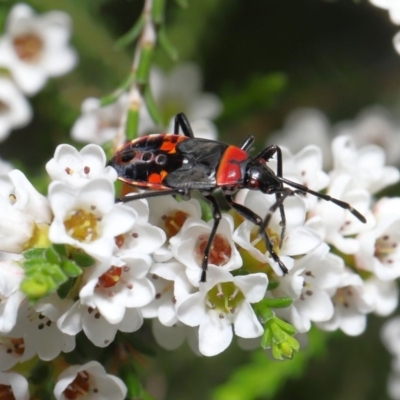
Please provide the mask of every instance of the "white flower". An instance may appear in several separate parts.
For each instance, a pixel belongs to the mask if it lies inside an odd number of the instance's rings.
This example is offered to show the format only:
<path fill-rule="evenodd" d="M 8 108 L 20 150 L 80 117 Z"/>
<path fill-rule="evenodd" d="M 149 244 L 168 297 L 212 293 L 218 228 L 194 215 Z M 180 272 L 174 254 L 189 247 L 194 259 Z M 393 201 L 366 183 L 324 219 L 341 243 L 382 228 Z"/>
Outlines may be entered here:
<path fill-rule="evenodd" d="M 0 296 L 1 300 L 0 305 L 0 332 L 10 332 L 15 325 L 19 306 L 24 298 L 24 294 L 19 289 L 20 284 L 24 277 L 24 270 L 16 261 L 10 260 L 0 262 Z"/>
<path fill-rule="evenodd" d="M 35 350 L 32 346 L 27 348 L 25 345 L 25 341 L 24 337 L 20 336 L 13 336 L 12 333 L 4 334 L 0 333 L 0 371 L 7 371 L 15 365 L 23 362 L 32 358 L 35 354 Z"/>
<path fill-rule="evenodd" d="M 174 118 L 177 113 L 184 112 L 188 118 L 192 126 L 195 136 L 197 136 L 196 121 L 212 120 L 216 118 L 222 110 L 222 104 L 215 94 L 201 92 L 202 80 L 200 68 L 196 64 L 190 63 L 186 63 L 179 65 L 167 75 L 157 68 L 153 68 L 150 73 L 150 86 L 154 96 L 155 101 L 159 108 L 163 117 L 163 121 L 165 125 L 169 125 L 169 131 L 173 131 Z M 204 127 L 204 121 L 199 126 Z M 205 132 L 202 128 L 198 130 Z"/>
<path fill-rule="evenodd" d="M 287 179 L 303 185 L 315 191 L 320 191 L 328 186 L 330 179 L 329 177 L 322 169 L 323 156 L 320 148 L 313 145 L 309 145 L 301 149 L 297 154 L 293 155 L 285 148 L 282 148 L 283 176 Z M 317 203 L 318 199 L 317 197 L 309 194 L 301 197 L 306 204 L 307 210 L 310 210 Z M 277 171 L 277 158 L 275 154 L 274 158 L 268 161 L 268 165 L 273 171 Z"/>
<path fill-rule="evenodd" d="M 400 399 L 400 317 L 396 316 L 385 323 L 381 331 L 381 339 L 383 343 L 386 347 L 389 352 L 394 356 L 392 363 L 392 371 L 389 376 L 388 383 L 388 388 L 389 396 L 395 400 Z"/>
<path fill-rule="evenodd" d="M 170 326 L 163 325 L 157 318 L 152 321 L 152 332 L 157 343 L 162 347 L 167 350 L 175 350 L 178 348 L 187 340 L 188 343 L 193 352 L 197 355 L 202 355 L 199 353 L 198 332 L 198 327 L 195 328 L 185 325 L 178 320 L 174 325 Z"/>
<path fill-rule="evenodd" d="M 372 4 L 378 7 L 388 10 L 390 17 L 391 21 L 396 25 L 400 25 L 400 5 L 398 1 L 396 0 L 369 0 L 371 4 Z"/>
<path fill-rule="evenodd" d="M 387 321 L 383 326 L 381 332 L 381 339 L 383 343 L 391 354 L 395 356 L 400 357 L 400 316 L 396 316 Z"/>
<path fill-rule="evenodd" d="M 22 127 L 28 124 L 32 117 L 32 111 L 29 103 L 12 82 L 12 81 L 4 77 L 0 77 L 0 141 L 5 140 L 12 129 Z"/>
<path fill-rule="evenodd" d="M 170 261 L 171 262 L 153 264 L 150 271 L 150 279 L 155 288 L 155 295 L 152 301 L 148 304 L 141 308 L 144 318 L 154 318 L 158 317 L 160 323 L 166 326 L 172 326 L 177 323 L 178 319 L 177 319 L 175 306 L 174 283 L 175 280 L 179 274 L 184 273 L 185 267 L 180 263 L 174 260 Z"/>
<path fill-rule="evenodd" d="M 391 281 L 383 281 L 374 276 L 372 276 L 364 282 L 364 286 L 366 291 L 371 293 L 371 295 L 374 301 L 374 313 L 379 316 L 387 316 L 391 314 L 397 307 L 398 303 L 398 296 L 399 292 L 397 282 L 393 280 Z"/>
<path fill-rule="evenodd" d="M 354 120 L 341 122 L 336 127 L 337 134 L 340 136 L 350 136 L 354 141 L 358 148 L 370 144 L 378 145 L 384 149 L 387 159 L 388 165 L 398 165 L 400 161 L 400 142 L 399 127 L 390 112 L 381 106 L 372 106 L 362 111 L 358 117 Z"/>
<path fill-rule="evenodd" d="M 180 262 L 187 267 L 186 273 L 189 280 L 194 286 L 198 286 L 201 275 L 201 267 L 204 256 L 204 252 L 214 222 L 212 218 L 208 223 L 191 217 L 186 220 L 178 234 L 170 239 L 170 248 L 173 255 Z M 242 260 L 232 238 L 234 226 L 232 217 L 228 214 L 223 214 L 219 224 L 218 229 L 209 253 L 208 266 L 213 265 L 217 266 L 221 269 L 231 271 L 240 268 L 242 264 Z"/>
<path fill-rule="evenodd" d="M 338 286 L 339 287 L 332 299 L 335 309 L 333 317 L 328 321 L 315 323 L 320 328 L 329 331 L 340 329 L 349 336 L 356 336 L 361 334 L 366 329 L 366 315 L 374 310 L 375 300 L 371 292 L 365 289 L 364 284 L 360 276 L 355 274 L 349 270 L 345 270 L 342 275 L 340 282 Z"/>
<path fill-rule="evenodd" d="M 12 372 L 0 372 L 0 387 L 2 387 L 2 396 L 6 396 L 3 398 L 8 398 L 16 400 L 29 400 L 29 393 L 28 382 L 25 377 L 19 374 Z"/>
<path fill-rule="evenodd" d="M 38 355 L 40 359 L 47 361 L 51 360 L 58 356 L 61 352 L 71 352 L 75 347 L 75 337 L 65 334 L 58 329 L 56 322 L 63 313 L 70 305 L 70 301 L 65 301 L 60 299 L 55 295 L 41 301 L 33 307 L 29 307 L 27 303 L 23 304 L 19 311 L 17 323 L 10 335 L 24 338 L 25 351 L 31 349 Z"/>
<path fill-rule="evenodd" d="M 350 175 L 343 173 L 335 177 L 332 181 L 327 192 L 328 195 L 336 199 L 346 202 L 359 211 L 368 220 L 365 224 L 360 221 L 349 211 L 342 208 L 330 201 L 320 200 L 310 213 L 311 218 L 307 221 L 307 226 L 315 230 L 325 242 L 332 244 L 343 253 L 348 254 L 355 254 L 359 249 L 359 242 L 351 236 L 367 230 L 375 224 L 375 220 L 369 208 L 371 198 L 368 192 L 364 189 L 354 189 L 352 183 L 353 181 Z"/>
<path fill-rule="evenodd" d="M 201 70 L 194 64 L 182 64 L 167 75 L 157 68 L 152 68 L 149 78 L 149 83 L 155 100 L 163 120 L 161 128 L 155 124 L 140 94 L 136 92 L 134 101 L 139 109 L 139 122 L 138 131 L 140 135 L 159 132 L 166 129 L 171 134 L 174 130 L 174 121 L 176 114 L 183 112 L 187 115 L 195 136 L 215 140 L 217 136 L 217 128 L 211 121 L 220 114 L 222 107 L 221 102 L 215 95 L 201 92 Z M 71 134 L 72 138 L 78 141 L 103 144 L 116 138 L 128 106 L 128 94 L 123 92 L 114 103 L 102 107 L 100 99 L 88 98 L 82 103 L 81 110 L 82 114 L 74 124 Z"/>
<path fill-rule="evenodd" d="M 143 323 L 143 318 L 140 310 L 133 308 L 126 308 L 123 319 L 118 323 L 112 324 L 107 321 L 98 310 L 83 304 L 78 300 L 71 308 L 58 319 L 57 325 L 61 331 L 72 336 L 76 336 L 82 329 L 95 346 L 102 347 L 106 347 L 113 341 L 118 330 L 125 332 L 133 332 L 139 329 Z"/>
<path fill-rule="evenodd" d="M 323 164 L 326 169 L 332 165 L 332 157 L 330 149 L 330 134 L 331 128 L 329 122 L 324 114 L 320 110 L 304 108 L 305 109 L 298 109 L 292 112 L 286 117 L 283 129 L 281 131 L 275 132 L 269 137 L 266 146 L 274 143 L 285 147 L 289 149 L 294 153 L 301 151 L 304 147 L 311 144 L 317 146 L 321 149 L 323 156 Z"/>
<path fill-rule="evenodd" d="M 89 182 L 79 190 L 73 189 L 61 182 L 57 181 L 50 184 L 49 191 L 49 200 L 55 217 L 49 229 L 49 238 L 53 243 L 68 244 L 80 248 L 93 257 L 99 260 L 109 264 L 115 245 L 115 237 L 131 229 L 135 222 L 137 216 L 134 210 L 123 205 L 114 203 L 114 186 L 108 179 L 98 178 Z"/>
<path fill-rule="evenodd" d="M 45 225 L 49 223 L 51 219 L 51 211 L 47 199 L 39 193 L 36 190 L 21 171 L 14 170 L 6 175 L 0 175 L 0 250 L 16 253 L 20 253 L 25 250 L 29 242 L 37 232 L 39 225 Z"/>
<path fill-rule="evenodd" d="M 128 106 L 126 94 L 122 94 L 115 102 L 109 105 L 102 107 L 99 99 L 95 98 L 88 98 L 82 103 L 81 110 L 81 115 L 76 121 L 73 127 L 72 126 L 71 137 L 75 140 L 81 142 L 95 143 L 96 144 L 101 145 L 114 139 L 116 135 L 122 119 L 124 112 L 126 112 Z"/>
<path fill-rule="evenodd" d="M 262 273 L 234 277 L 227 271 L 211 266 L 208 272 L 208 281 L 200 286 L 199 291 L 193 293 L 186 291 L 187 283 L 179 277 L 175 280 L 177 305 L 177 314 L 180 321 L 189 326 L 199 326 L 199 350 L 203 355 L 212 356 L 220 353 L 228 347 L 233 337 L 232 326 L 236 335 L 245 338 L 254 338 L 262 335 L 263 329 L 250 304 L 258 302 L 264 297 L 268 283 L 268 277 Z"/>
<path fill-rule="evenodd" d="M 48 77 L 58 76 L 67 73 L 76 65 L 77 59 L 75 51 L 68 46 L 68 42 L 71 29 L 71 22 L 69 16 L 63 12 L 54 11 L 38 16 L 27 4 L 17 4 L 12 9 L 8 17 L 5 35 L 0 40 L 0 65 L 9 69 L 18 86 L 29 95 L 37 93 L 45 84 Z"/>
<path fill-rule="evenodd" d="M 349 136 L 340 136 L 335 138 L 332 144 L 332 150 L 334 158 L 334 169 L 331 174 L 333 180 L 337 176 L 343 174 L 347 174 L 351 176 L 351 185 L 352 189 L 364 189 L 373 195 L 386 187 L 398 182 L 400 178 L 400 174 L 397 168 L 385 166 L 385 153 L 382 148 L 373 144 L 365 146 L 358 150 L 356 150 L 354 142 Z"/>
<path fill-rule="evenodd" d="M 80 291 L 80 295 L 81 303 L 97 309 L 108 322 L 112 324 L 120 323 L 124 317 L 126 308 L 139 308 L 148 304 L 155 296 L 155 288 L 146 276 L 150 268 L 152 261 L 149 255 L 136 253 L 126 256 L 114 257 L 112 261 L 112 266 L 104 273 L 99 276 L 93 268 L 87 272 L 88 278 L 84 278 L 87 282 Z"/>
<path fill-rule="evenodd" d="M 131 208 L 136 211 L 138 218 L 132 229 L 123 234 L 119 235 L 116 240 L 118 250 L 115 254 L 118 256 L 125 255 L 138 252 L 142 253 L 151 254 L 158 250 L 166 242 L 166 235 L 164 231 L 148 222 L 150 212 L 146 200 L 138 200 L 124 203 L 126 207 Z"/>
<path fill-rule="evenodd" d="M 10 171 L 14 169 L 13 165 L 11 163 L 0 158 L 0 175 L 9 173 Z"/>
<path fill-rule="evenodd" d="M 77 365 L 71 366 L 64 370 L 60 375 L 54 389 L 54 395 L 57 400 L 62 400 L 71 398 L 79 398 L 81 400 L 121 400 L 125 399 L 127 392 L 127 388 L 121 379 L 113 375 L 107 374 L 103 366 L 98 361 L 91 361 L 83 365 Z"/>
<path fill-rule="evenodd" d="M 277 310 L 278 315 L 290 320 L 299 332 L 307 332 L 311 327 L 311 321 L 327 321 L 333 316 L 334 310 L 331 297 L 335 292 L 340 282 L 344 268 L 344 264 L 342 259 L 329 253 L 329 246 L 323 243 L 308 254 L 295 261 L 294 266 L 289 275 L 279 279 L 279 287 L 272 292 L 275 297 L 290 297 L 295 300 L 290 307 L 281 310 Z"/>
<path fill-rule="evenodd" d="M 360 251 L 355 255 L 357 268 L 373 272 L 380 280 L 391 281 L 400 276 L 400 198 L 381 198 L 375 206 L 373 211 L 377 221 L 376 226 L 372 229 L 358 235 L 357 238 L 360 244 Z"/>
<path fill-rule="evenodd" d="M 110 166 L 106 166 L 106 156 L 103 149 L 99 146 L 94 144 L 90 144 L 78 151 L 74 147 L 67 144 L 62 144 L 57 147 L 54 156 L 46 165 L 46 169 L 52 180 L 59 180 L 68 184 L 72 187 L 82 187 L 90 180 L 97 178 L 106 178 L 111 182 L 115 182 L 117 178 L 117 174 L 114 168 Z"/>
<path fill-rule="evenodd" d="M 306 254 L 318 246 L 322 242 L 315 232 L 304 225 L 306 208 L 303 200 L 297 197 L 289 197 L 284 201 L 286 220 L 286 231 L 283 243 L 280 242 L 282 226 L 280 225 L 281 220 L 279 211 L 275 211 L 267 228 L 267 232 L 273 246 L 274 250 L 289 271 L 293 266 L 293 258 L 290 257 Z M 267 250 L 263 240 L 258 234 L 259 227 L 246 220 L 235 231 L 233 237 L 235 242 L 241 247 L 249 252 L 251 256 L 262 263 L 266 263 L 270 264 L 276 274 L 280 277 L 283 273 L 278 264 L 274 261 Z M 244 205 L 252 210 L 256 210 L 258 215 L 265 217 L 268 213 L 270 208 L 276 201 L 275 196 L 271 195 L 266 195 L 257 191 L 248 191 L 245 196 Z"/>
<path fill-rule="evenodd" d="M 164 196 L 160 198 L 152 198 L 148 199 L 149 211 L 150 209 L 149 218 L 149 222 L 153 225 L 160 227 L 164 230 L 168 238 L 175 236 L 179 232 L 187 218 L 190 217 L 201 219 L 201 207 L 199 201 L 196 199 L 192 199 L 185 201 L 178 201 L 172 196 Z"/>

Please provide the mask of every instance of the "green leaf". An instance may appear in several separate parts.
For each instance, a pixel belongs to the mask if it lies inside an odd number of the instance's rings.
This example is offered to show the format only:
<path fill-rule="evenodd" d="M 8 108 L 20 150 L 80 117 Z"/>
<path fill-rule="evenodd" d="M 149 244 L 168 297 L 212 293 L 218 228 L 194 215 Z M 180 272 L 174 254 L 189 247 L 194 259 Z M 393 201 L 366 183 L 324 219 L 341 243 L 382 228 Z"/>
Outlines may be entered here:
<path fill-rule="evenodd" d="M 144 85 L 148 83 L 148 79 L 152 62 L 153 55 L 154 51 L 154 47 L 153 44 L 144 44 L 141 50 L 139 62 L 136 73 L 136 79 L 138 83 Z"/>
<path fill-rule="evenodd" d="M 142 390 L 142 386 L 135 370 L 132 366 L 133 365 L 126 365 L 121 371 L 122 378 L 127 387 L 128 391 L 128 398 L 136 398 L 140 395 Z"/>
<path fill-rule="evenodd" d="M 126 33 L 116 41 L 115 46 L 116 49 L 121 49 L 125 47 L 126 47 L 132 43 L 138 38 L 142 31 L 145 23 L 143 16 L 142 15 L 127 33 Z"/>
<path fill-rule="evenodd" d="M 166 33 L 165 29 L 161 29 L 158 33 L 158 37 L 160 46 L 161 46 L 168 56 L 172 61 L 177 61 L 178 59 L 178 52 L 177 50 L 170 41 Z"/>
<path fill-rule="evenodd" d="M 29 260 L 31 259 L 44 258 L 44 253 L 46 249 L 44 248 L 32 248 L 28 250 L 27 250 L 24 252 L 22 254 L 25 259 Z"/>
<path fill-rule="evenodd" d="M 144 99 L 149 112 L 154 122 L 158 125 L 162 125 L 162 118 L 160 114 L 157 106 L 152 95 L 150 87 L 147 85 L 144 92 Z"/>
<path fill-rule="evenodd" d="M 177 4 L 182 8 L 187 8 L 188 6 L 188 1 L 186 0 L 175 0 L 176 4 Z"/>
<path fill-rule="evenodd" d="M 82 251 L 81 250 L 73 249 L 72 251 L 71 249 L 70 257 L 76 262 L 78 266 L 83 267 L 88 267 L 92 266 L 95 262 L 93 258 Z"/>
<path fill-rule="evenodd" d="M 103 107 L 107 106 L 116 102 L 123 92 L 127 91 L 136 79 L 136 74 L 132 71 L 131 71 L 127 78 L 111 93 L 104 96 L 100 98 L 100 106 Z"/>
<path fill-rule="evenodd" d="M 285 298 L 269 298 L 265 299 L 265 303 L 268 307 L 273 308 L 284 308 L 288 307 L 293 303 L 293 299 L 288 297 L 283 297 Z"/>
<path fill-rule="evenodd" d="M 165 0 L 153 0 L 152 11 L 152 17 L 153 21 L 156 25 L 160 25 L 164 20 L 165 4 Z"/>
<path fill-rule="evenodd" d="M 55 251 L 61 256 L 67 257 L 68 256 L 67 247 L 65 244 L 53 244 L 52 246 Z"/>
<path fill-rule="evenodd" d="M 58 264 L 60 261 L 60 256 L 54 248 L 55 247 L 50 247 L 46 249 L 44 253 L 46 259 L 49 263 Z"/>
<path fill-rule="evenodd" d="M 126 137 L 127 140 L 131 140 L 137 137 L 138 136 L 139 118 L 139 110 L 137 109 L 129 109 L 128 112 L 127 121 L 125 129 L 125 133 Z"/>
<path fill-rule="evenodd" d="M 61 267 L 63 271 L 67 276 L 72 277 L 76 277 L 82 274 L 82 269 L 74 262 L 70 260 L 63 260 L 61 263 Z"/>
<path fill-rule="evenodd" d="M 57 288 L 57 293 L 60 298 L 63 299 L 67 297 L 72 289 L 76 281 L 76 278 L 71 278 L 66 281 L 66 282 L 59 286 L 58 290 Z"/>
<path fill-rule="evenodd" d="M 37 273 L 37 274 L 27 277 L 24 280 L 21 284 L 20 288 L 27 296 L 31 300 L 37 300 L 48 295 L 54 291 L 57 286 L 51 278 L 50 276 L 46 276 L 42 274 Z"/>

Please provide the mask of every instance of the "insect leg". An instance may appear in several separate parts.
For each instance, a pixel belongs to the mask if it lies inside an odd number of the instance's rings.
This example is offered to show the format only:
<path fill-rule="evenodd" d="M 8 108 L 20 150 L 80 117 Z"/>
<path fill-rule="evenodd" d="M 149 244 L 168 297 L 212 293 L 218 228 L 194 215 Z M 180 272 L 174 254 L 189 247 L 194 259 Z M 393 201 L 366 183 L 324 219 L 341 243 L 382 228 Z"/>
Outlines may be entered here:
<path fill-rule="evenodd" d="M 217 230 L 221 217 L 221 213 L 219 205 L 217 201 L 213 195 L 209 194 L 204 196 L 212 205 L 213 218 L 214 222 L 204 252 L 204 256 L 202 264 L 202 272 L 200 282 L 206 282 L 206 274 L 209 258 L 209 254 L 216 234 Z"/>
<path fill-rule="evenodd" d="M 250 148 L 252 144 L 253 144 L 255 139 L 253 135 L 252 137 L 251 135 L 246 138 L 246 140 L 242 143 L 243 144 L 239 147 L 243 150 L 247 152 Z"/>
<path fill-rule="evenodd" d="M 263 221 L 261 217 L 248 208 L 242 205 L 237 203 L 233 200 L 232 195 L 224 194 L 224 196 L 229 205 L 234 209 L 241 215 L 246 219 L 260 227 L 260 231 L 259 233 L 263 238 L 266 245 L 267 249 L 273 260 L 277 263 L 284 274 L 287 274 L 289 271 L 279 257 L 274 251 L 273 246 L 267 233 L 265 227 L 261 232 L 261 228 L 263 224 Z M 276 209 L 271 211 L 268 215 L 273 213 Z"/>
<path fill-rule="evenodd" d="M 154 191 L 149 191 L 135 194 L 131 195 L 125 195 L 124 197 L 116 198 L 115 201 L 117 203 L 126 203 L 128 202 L 137 200 L 163 196 L 170 195 L 181 195 L 185 197 L 189 194 L 184 191 L 185 190 L 177 189 L 170 189 L 172 190 Z"/>
<path fill-rule="evenodd" d="M 179 113 L 175 116 L 174 127 L 174 134 L 177 135 L 179 134 L 179 129 L 180 127 L 184 135 L 188 137 L 193 139 L 194 137 L 193 131 L 189 122 L 185 114 L 183 113 Z"/>
<path fill-rule="evenodd" d="M 280 147 L 276 145 L 270 145 L 256 156 L 256 158 L 261 158 L 267 161 L 271 159 L 277 153 L 277 170 L 276 174 L 279 178 L 283 178 L 283 171 L 282 152 Z M 279 203 L 279 209 L 281 220 L 280 224 L 282 229 L 281 232 L 280 242 L 280 246 L 282 245 L 284 240 L 286 229 L 286 219 L 283 202 L 281 199 L 282 195 L 279 191 L 275 195 L 276 199 L 276 203 Z"/>
<path fill-rule="evenodd" d="M 308 193 L 324 200 L 329 201 L 335 204 L 344 209 L 349 211 L 359 220 L 364 223 L 366 223 L 366 218 L 358 211 L 349 204 L 345 202 L 325 194 L 322 194 L 318 192 L 314 191 L 303 185 L 293 182 L 282 177 L 279 177 L 281 182 L 286 184 L 295 188 L 300 192 Z"/>

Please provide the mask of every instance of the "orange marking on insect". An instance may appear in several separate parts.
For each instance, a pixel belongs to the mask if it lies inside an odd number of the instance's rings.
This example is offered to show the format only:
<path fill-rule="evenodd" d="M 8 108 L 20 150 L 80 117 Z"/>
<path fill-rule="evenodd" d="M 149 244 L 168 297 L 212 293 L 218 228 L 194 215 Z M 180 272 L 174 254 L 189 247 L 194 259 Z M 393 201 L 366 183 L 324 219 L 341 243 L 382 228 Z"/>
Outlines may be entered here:
<path fill-rule="evenodd" d="M 163 180 L 168 173 L 164 170 L 160 172 L 162 173 L 153 173 L 148 176 L 148 182 L 152 184 L 155 183 L 162 183 Z"/>
<path fill-rule="evenodd" d="M 160 150 L 164 151 L 170 154 L 172 154 L 176 153 L 176 145 L 183 140 L 187 140 L 187 137 L 178 135 L 174 135 L 170 134 L 172 135 L 166 135 L 160 148 Z"/>

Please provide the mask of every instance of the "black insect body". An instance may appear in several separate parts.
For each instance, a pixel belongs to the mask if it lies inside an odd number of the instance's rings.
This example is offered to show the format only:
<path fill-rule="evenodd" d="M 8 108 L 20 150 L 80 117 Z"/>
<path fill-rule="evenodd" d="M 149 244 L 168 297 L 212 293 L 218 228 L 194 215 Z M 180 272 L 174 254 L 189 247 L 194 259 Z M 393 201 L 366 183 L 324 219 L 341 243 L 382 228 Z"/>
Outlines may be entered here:
<path fill-rule="evenodd" d="M 248 151 L 255 140 L 251 135 L 238 147 L 217 141 L 196 138 L 185 115 L 181 113 L 175 117 L 174 133 L 154 134 L 137 138 L 123 145 L 115 154 L 108 164 L 115 168 L 120 180 L 135 187 L 148 190 L 142 193 L 118 198 L 117 202 L 127 202 L 139 199 L 168 195 L 180 195 L 185 199 L 190 198 L 192 190 L 199 190 L 212 206 L 214 222 L 204 252 L 200 282 L 205 282 L 210 250 L 221 218 L 220 207 L 212 192 L 220 188 L 229 205 L 245 218 L 259 227 L 259 231 L 273 260 L 278 263 L 284 274 L 289 272 L 274 250 L 266 230 L 274 212 L 279 209 L 282 229 L 281 234 L 281 244 L 285 235 L 286 221 L 284 206 L 284 199 L 289 196 L 310 194 L 335 204 L 342 208 L 350 211 L 356 218 L 365 224 L 366 218 L 348 203 L 314 191 L 303 185 L 284 179 L 282 172 L 282 152 L 278 145 L 270 145 L 254 157 L 249 156 Z M 274 194 L 276 199 L 264 219 L 248 208 L 235 202 L 233 196 L 240 189 L 258 190 L 266 194 Z M 277 170 L 275 173 L 266 163 L 276 154 L 277 156 Z M 180 128 L 184 135 L 179 135 Z"/>

